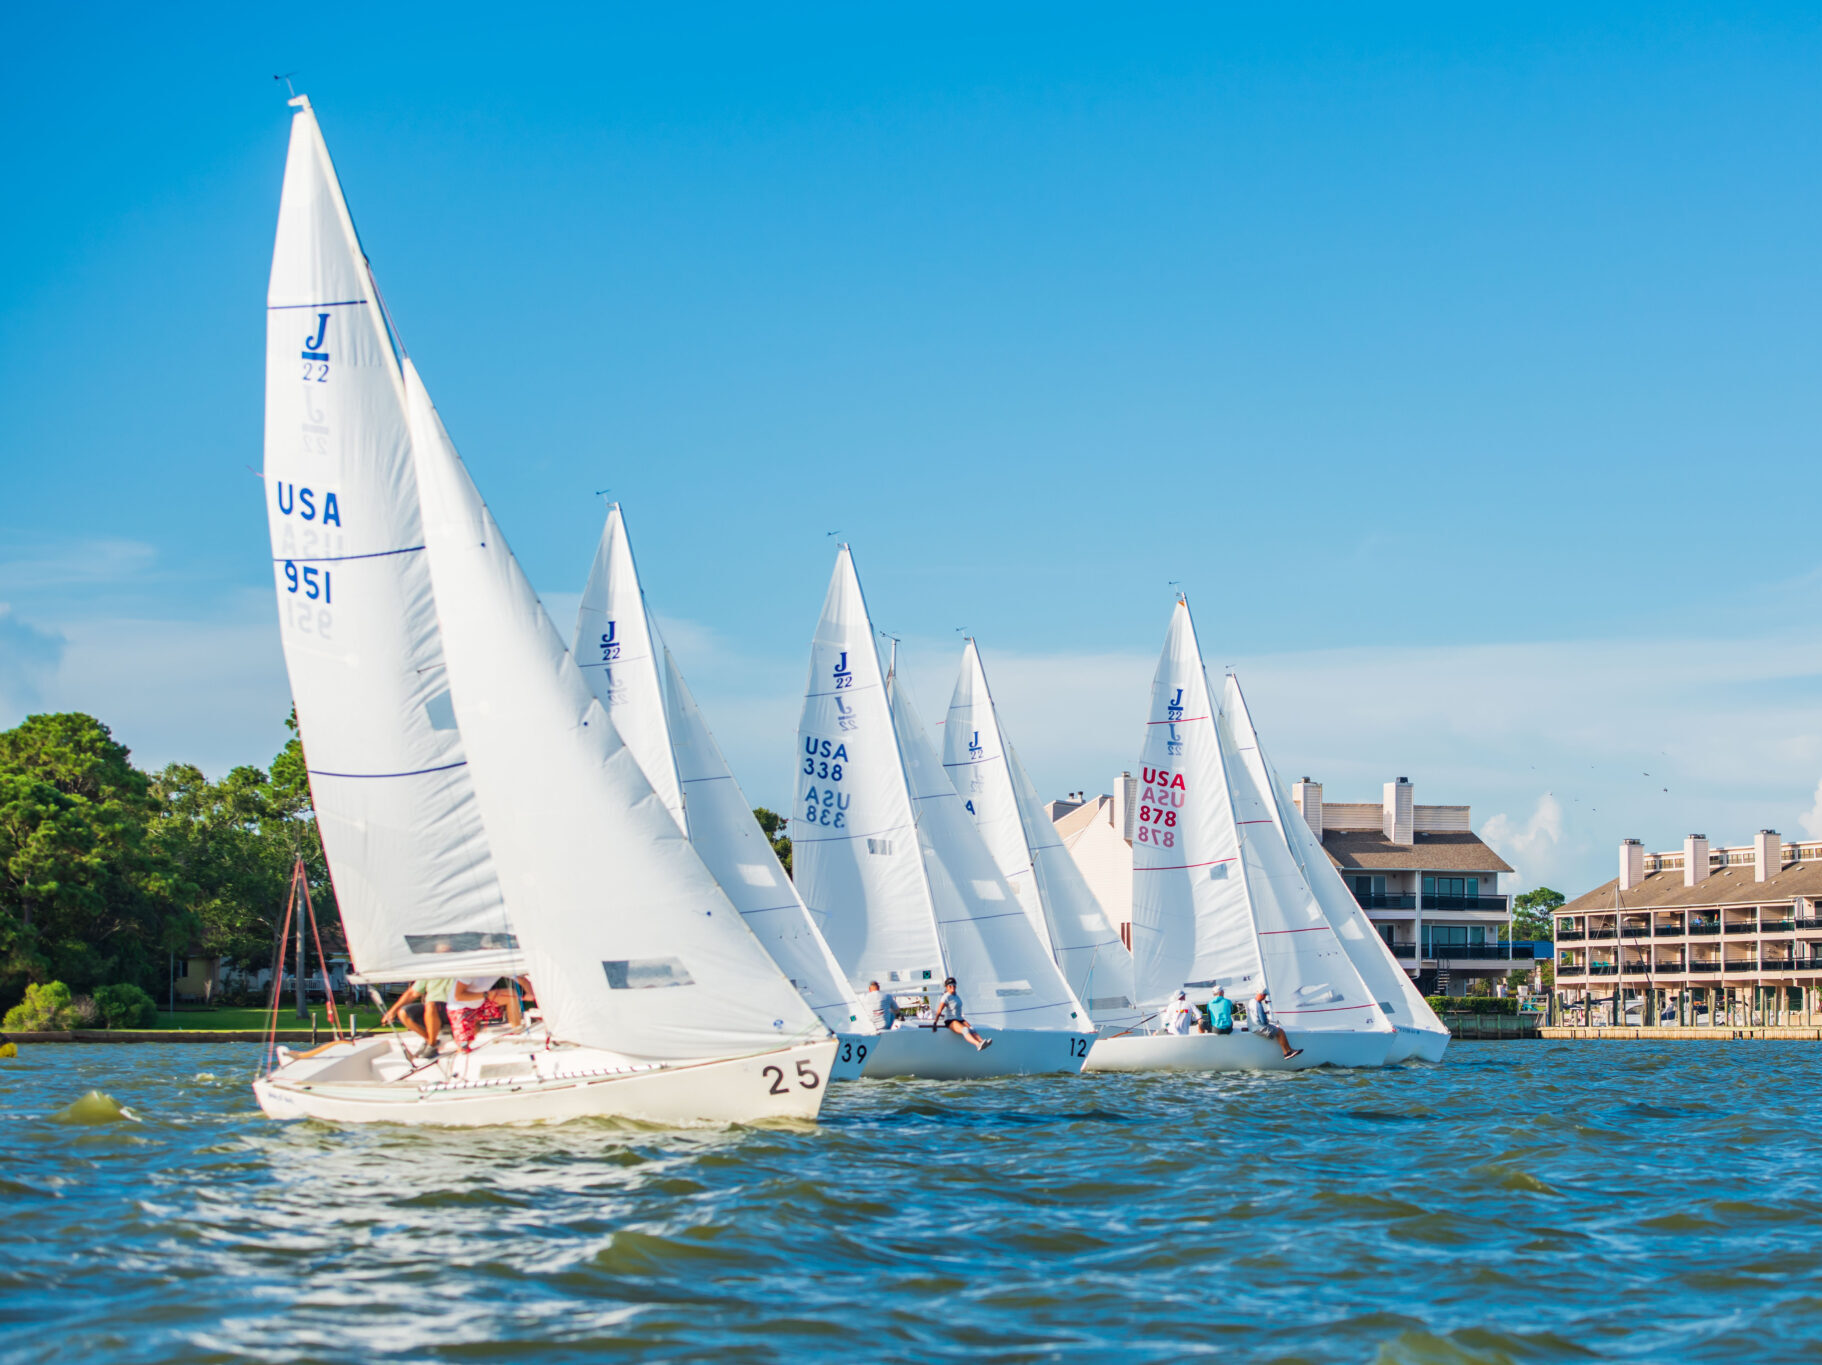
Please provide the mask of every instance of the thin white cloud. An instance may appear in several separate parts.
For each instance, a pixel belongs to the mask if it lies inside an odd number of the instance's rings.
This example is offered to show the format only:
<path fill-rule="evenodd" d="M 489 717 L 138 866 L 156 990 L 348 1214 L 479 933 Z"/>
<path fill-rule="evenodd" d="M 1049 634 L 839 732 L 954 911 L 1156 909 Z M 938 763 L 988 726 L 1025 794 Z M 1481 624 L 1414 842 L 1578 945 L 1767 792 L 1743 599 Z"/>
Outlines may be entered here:
<path fill-rule="evenodd" d="M 1805 834 L 1813 839 L 1822 837 L 1822 781 L 1818 781 L 1810 808 L 1798 817 L 1799 823 Z"/>
<path fill-rule="evenodd" d="M 1559 853 L 1563 832 L 1563 812 L 1561 804 L 1553 795 L 1547 793 L 1539 797 L 1529 819 L 1521 822 L 1503 813 L 1493 814 L 1482 826 L 1481 835 L 1516 871 L 1514 891 L 1552 883 L 1552 879 L 1565 880 L 1560 874 L 1569 870 L 1560 863 Z"/>
<path fill-rule="evenodd" d="M 55 676 L 65 648 L 65 639 L 55 632 L 46 630 L 19 617 L 8 603 L 0 603 L 0 715 L 20 715 L 39 709 L 46 684 Z"/>
<path fill-rule="evenodd" d="M 22 546 L 15 542 L 0 549 L 0 591 L 15 595 L 44 590 L 117 583 L 141 579 L 156 564 L 157 550 L 148 543 L 124 539 L 91 539 L 78 541 Z"/>

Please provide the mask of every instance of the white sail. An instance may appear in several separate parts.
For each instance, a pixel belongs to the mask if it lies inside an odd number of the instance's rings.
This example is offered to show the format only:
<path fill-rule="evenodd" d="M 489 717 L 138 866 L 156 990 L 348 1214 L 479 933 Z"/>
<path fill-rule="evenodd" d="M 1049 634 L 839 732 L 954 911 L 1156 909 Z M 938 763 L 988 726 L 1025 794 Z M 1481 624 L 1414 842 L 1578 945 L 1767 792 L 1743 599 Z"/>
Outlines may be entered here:
<path fill-rule="evenodd" d="M 1224 987 L 1236 1001 L 1252 995 L 1264 982 L 1245 881 L 1240 869 L 1240 845 L 1215 709 L 1187 604 L 1177 601 L 1154 679 L 1141 763 L 1134 824 L 1132 941 L 1137 992 L 1141 1005 L 1153 1011 L 1180 988 Z"/>
<path fill-rule="evenodd" d="M 1258 950 L 1275 1017 L 1298 1035 L 1311 1031 L 1390 1031 L 1371 991 L 1365 986 L 1286 842 L 1268 787 L 1261 787 L 1239 750 L 1229 717 L 1218 710 L 1216 716 L 1238 838 L 1240 868 L 1258 940 Z"/>
<path fill-rule="evenodd" d="M 803 998 L 777 970 L 661 802 L 570 656 L 452 446 L 410 362 L 404 367 L 428 557 L 437 584 L 452 693 L 502 886 L 511 898 L 528 968 L 553 1036 L 647 1060 L 717 1057 L 768 1049 L 828 1033 Z"/>
<path fill-rule="evenodd" d="M 264 480 L 283 646 L 320 830 L 353 963 L 371 979 L 515 972 L 520 960 L 475 798 L 449 694 L 430 572 L 426 561 L 399 366 L 369 270 L 314 114 L 302 96 L 296 98 L 269 289 Z"/>
<path fill-rule="evenodd" d="M 810 669 L 800 721 L 795 799 L 791 822 L 795 884 L 849 982 L 859 990 L 876 979 L 888 990 L 940 986 L 945 970 L 917 844 L 913 814 L 869 616 L 849 551 L 842 546 L 812 643 Z"/>
<path fill-rule="evenodd" d="M 1447 1036 L 1447 1031 L 1390 950 L 1340 876 L 1309 824 L 1300 814 L 1262 749 L 1237 677 L 1229 673 L 1225 681 L 1224 706 L 1240 754 L 1258 786 L 1271 794 L 1271 815 L 1354 968 L 1393 1026 Z"/>
<path fill-rule="evenodd" d="M 661 644 L 671 744 L 685 796 L 688 835 L 705 864 L 769 955 L 829 1028 L 845 1034 L 871 1034 L 876 1028 L 863 1010 L 740 789 L 670 653 Z"/>
<path fill-rule="evenodd" d="M 1021 907 L 1048 948 L 1077 999 L 1086 1004 L 1097 1026 L 1125 1028 L 1136 1024 L 1132 960 L 1068 850 L 1058 836 L 1010 741 L 1005 738 L 975 641 L 969 639 L 945 724 L 944 763 L 956 792 Z"/>
<path fill-rule="evenodd" d="M 683 800 L 667 727 L 657 645 L 619 505 L 611 505 L 582 598 L 572 653 L 594 693 L 673 818 L 684 828 Z"/>
<path fill-rule="evenodd" d="M 1081 1030 L 1091 1027 L 1089 1017 L 1030 922 L 969 817 L 906 690 L 889 677 L 888 692 L 908 787 L 913 802 L 925 877 L 948 974 L 956 976 L 971 1022 L 998 1029 Z"/>

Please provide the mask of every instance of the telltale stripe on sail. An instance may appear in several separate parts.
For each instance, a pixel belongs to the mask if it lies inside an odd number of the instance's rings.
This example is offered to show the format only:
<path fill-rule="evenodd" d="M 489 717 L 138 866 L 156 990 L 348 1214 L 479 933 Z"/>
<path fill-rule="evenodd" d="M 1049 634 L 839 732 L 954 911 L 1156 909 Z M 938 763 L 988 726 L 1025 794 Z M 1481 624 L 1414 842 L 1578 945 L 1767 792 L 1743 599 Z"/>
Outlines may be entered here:
<path fill-rule="evenodd" d="M 817 692 L 806 692 L 806 697 L 848 696 L 857 695 L 862 692 L 880 689 L 881 684 L 874 683 L 857 688 L 846 688 Z"/>
<path fill-rule="evenodd" d="M 323 556 L 273 556 L 273 563 L 335 563 L 395 556 L 420 552 L 426 548 L 422 545 L 398 549 L 349 555 Z"/>
<path fill-rule="evenodd" d="M 1010 1006 L 999 1006 L 989 1012 L 1006 1015 L 1011 1015 L 1024 1012 L 1033 1012 L 1049 1010 L 1067 1006 L 1072 1002 L 1065 1000 L 1059 1000 L 1046 1003 L 1014 1007 Z"/>
<path fill-rule="evenodd" d="M 747 916 L 797 910 L 798 905 L 795 901 L 789 904 L 743 910 L 738 913 Z"/>
<path fill-rule="evenodd" d="M 734 781 L 733 776 L 730 772 L 689 779 L 683 779 L 680 785 L 689 785 L 707 782 Z"/>
<path fill-rule="evenodd" d="M 1274 1007 L 1273 1012 L 1281 1016 L 1343 1012 L 1359 1010 L 1368 1010 L 1376 1008 L 1373 1004 L 1362 1004 L 1358 1005 L 1348 1005 L 1318 1009 L 1278 1009 Z"/>
<path fill-rule="evenodd" d="M 308 775 L 356 779 L 377 779 L 409 777 L 447 771 L 466 766 L 466 760 L 461 760 L 454 763 L 418 770 L 384 773 L 354 773 L 307 769 Z"/>
<path fill-rule="evenodd" d="M 1209 720 L 1210 716 L 1205 714 L 1200 716 L 1178 718 L 1174 720 L 1148 721 L 1147 724 L 1153 726 L 1161 724 L 1185 724 L 1196 721 Z"/>
<path fill-rule="evenodd" d="M 1327 925 L 1279 930 L 1259 930 L 1260 937 L 1287 934 L 1295 934 L 1317 932 L 1333 932 L 1332 928 Z"/>
<path fill-rule="evenodd" d="M 371 300 L 365 299 L 350 300 L 318 303 L 303 303 L 279 305 L 267 305 L 268 311 L 324 308 L 361 305 L 367 304 Z"/>
<path fill-rule="evenodd" d="M 1015 910 L 988 915 L 965 916 L 960 918 L 935 921 L 939 924 L 955 924 L 980 923 L 999 918 L 1024 918 L 1026 913 L 1021 910 Z"/>
<path fill-rule="evenodd" d="M 578 667 L 582 669 L 623 667 L 628 663 L 641 661 L 654 656 L 648 655 L 624 655 L 613 663 L 603 662 L 579 662 Z"/>
<path fill-rule="evenodd" d="M 1236 861 L 1233 857 L 1195 864 L 1185 865 L 1173 865 L 1158 867 L 1134 867 L 1133 872 L 1143 872 L 1170 870 L 1186 870 L 1208 866 L 1213 866 Z"/>
<path fill-rule="evenodd" d="M 1233 822 L 1237 825 L 1270 824 L 1274 823 L 1270 818 L 1261 819 Z"/>
<path fill-rule="evenodd" d="M 879 838 L 909 829 L 914 829 L 914 825 L 907 824 L 878 830 L 845 835 L 834 835 L 818 837 L 793 838 L 793 844 L 804 843 L 841 842 L 864 838 Z"/>

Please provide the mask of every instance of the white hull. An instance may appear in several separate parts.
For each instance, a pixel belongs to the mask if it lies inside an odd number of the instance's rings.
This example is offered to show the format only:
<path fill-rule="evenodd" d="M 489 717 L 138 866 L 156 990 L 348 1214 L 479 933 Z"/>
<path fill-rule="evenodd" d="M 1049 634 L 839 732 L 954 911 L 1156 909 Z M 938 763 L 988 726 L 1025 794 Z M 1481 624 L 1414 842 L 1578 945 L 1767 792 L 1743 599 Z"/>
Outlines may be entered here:
<path fill-rule="evenodd" d="M 462 1126 L 558 1122 L 587 1117 L 618 1117 L 663 1124 L 732 1123 L 774 1118 L 814 1119 L 820 1110 L 839 1043 L 832 1038 L 745 1057 L 692 1062 L 644 1063 L 596 1049 L 549 1044 L 540 1033 L 502 1038 L 413 1071 L 403 1057 L 396 1034 L 331 1045 L 312 1056 L 293 1058 L 253 1084 L 261 1109 L 272 1118 Z"/>
<path fill-rule="evenodd" d="M 1251 1033 L 1170 1035 L 1129 1034 L 1118 1038 L 1102 1038 L 1095 1043 L 1084 1069 L 1088 1072 L 1119 1072 L 1294 1071 L 1326 1066 L 1366 1068 L 1384 1066 L 1393 1044 L 1393 1031 L 1378 1032 L 1305 1032 L 1292 1034 L 1292 1045 L 1304 1049 L 1299 1057 L 1285 1058 L 1276 1042 Z"/>
<path fill-rule="evenodd" d="M 1401 1041 L 1409 1038 L 1409 1050 L 1401 1057 L 1396 1057 L 1391 1060 L 1417 1060 L 1434 1063 L 1441 1062 L 1452 1037 L 1447 1030 L 1417 1029 L 1402 1026 L 1398 1029 Z"/>
<path fill-rule="evenodd" d="M 926 1026 L 901 1026 L 877 1035 L 864 1072 L 867 1078 L 908 1077 L 942 1080 L 975 1079 L 1019 1075 L 1052 1073 L 1073 1074 L 1081 1070 L 1090 1051 L 1093 1035 L 1055 1030 L 1004 1030 L 984 1027 L 977 1031 L 993 1044 L 982 1052 L 951 1030 L 935 1031 Z"/>
<path fill-rule="evenodd" d="M 857 1080 L 864 1073 L 868 1059 L 873 1055 L 878 1038 L 873 1034 L 860 1034 L 838 1033 L 836 1050 L 830 1071 L 829 1080 L 835 1082 Z"/>

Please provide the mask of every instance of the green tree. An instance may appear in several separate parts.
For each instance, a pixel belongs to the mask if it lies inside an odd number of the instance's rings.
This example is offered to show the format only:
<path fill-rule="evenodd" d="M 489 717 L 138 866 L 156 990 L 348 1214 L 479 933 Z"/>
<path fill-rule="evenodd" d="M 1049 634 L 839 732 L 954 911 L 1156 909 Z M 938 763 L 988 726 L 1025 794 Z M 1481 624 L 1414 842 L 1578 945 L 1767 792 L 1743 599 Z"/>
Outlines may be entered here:
<path fill-rule="evenodd" d="M 1513 914 L 1510 926 L 1501 930 L 1501 937 L 1522 941 L 1553 941 L 1554 933 L 1553 912 L 1562 906 L 1566 899 L 1563 894 L 1547 887 L 1539 887 L 1518 895 L 1513 902 Z"/>
<path fill-rule="evenodd" d="M 18 999 L 28 983 L 55 977 L 83 991 L 106 982 L 152 983 L 161 973 L 164 956 L 187 932 L 173 903 L 183 890 L 170 866 L 147 841 L 147 828 L 158 803 L 144 774 L 132 766 L 129 753 L 96 718 L 78 713 L 29 716 L 18 728 L 0 733 L 0 1002 Z"/>
<path fill-rule="evenodd" d="M 787 875 L 792 875 L 792 844 L 785 831 L 788 825 L 788 818 L 764 807 L 754 808 L 754 815 L 762 830 L 770 841 Z"/>

